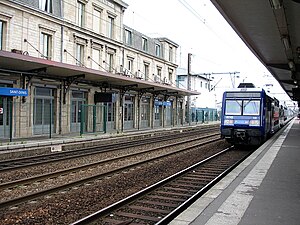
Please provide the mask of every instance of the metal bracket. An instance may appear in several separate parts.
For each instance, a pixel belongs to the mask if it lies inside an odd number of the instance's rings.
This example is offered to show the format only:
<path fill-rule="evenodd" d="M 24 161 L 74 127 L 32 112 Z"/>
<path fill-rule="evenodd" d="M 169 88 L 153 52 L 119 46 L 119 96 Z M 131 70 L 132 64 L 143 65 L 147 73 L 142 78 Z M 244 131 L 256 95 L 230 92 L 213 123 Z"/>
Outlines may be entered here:
<path fill-rule="evenodd" d="M 83 74 L 79 75 L 78 75 L 67 77 L 67 78 L 63 80 L 63 104 L 66 104 L 66 97 L 68 90 L 69 92 L 70 87 L 77 79 L 81 78 L 85 78 L 85 75 Z"/>
<path fill-rule="evenodd" d="M 28 72 L 39 74 L 42 73 L 46 73 L 47 71 L 47 67 L 42 67 L 40 68 L 39 68 L 27 71 Z"/>
<path fill-rule="evenodd" d="M 126 92 L 130 90 L 134 87 L 135 87 L 139 86 L 136 84 L 132 84 L 134 85 L 130 85 L 122 86 L 119 88 L 120 92 L 120 107 L 122 103 L 122 100 Z"/>
<path fill-rule="evenodd" d="M 29 85 L 31 81 L 34 76 L 35 75 L 23 74 L 21 72 L 21 76 L 22 88 L 24 89 L 28 89 Z M 25 103 L 26 101 L 26 97 L 24 96 L 22 96 L 22 103 Z M 27 77 L 27 81 L 26 83 L 26 79 Z"/>
<path fill-rule="evenodd" d="M 139 101 L 143 96 L 143 95 L 149 92 L 151 91 L 149 90 L 154 90 L 154 87 L 150 87 L 152 88 L 148 88 L 140 89 L 139 88 L 138 93 Z"/>

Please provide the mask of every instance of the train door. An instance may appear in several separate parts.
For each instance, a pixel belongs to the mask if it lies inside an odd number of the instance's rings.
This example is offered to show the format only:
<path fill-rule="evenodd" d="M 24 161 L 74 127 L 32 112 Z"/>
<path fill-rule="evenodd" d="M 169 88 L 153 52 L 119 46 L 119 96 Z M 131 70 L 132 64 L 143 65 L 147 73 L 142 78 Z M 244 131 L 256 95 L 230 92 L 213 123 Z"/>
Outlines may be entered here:
<path fill-rule="evenodd" d="M 9 135 L 10 127 L 10 117 L 11 113 L 10 111 L 11 109 L 10 104 L 12 104 L 11 98 L 10 97 L 0 96 L 0 138 L 8 138 L 10 134 Z"/>
<path fill-rule="evenodd" d="M 54 90 L 50 88 L 39 87 L 35 87 L 34 98 L 34 106 L 33 111 L 34 109 L 33 120 L 33 134 L 35 135 L 48 134 L 54 130 L 54 121 L 55 119 L 53 115 L 54 115 Z"/>
<path fill-rule="evenodd" d="M 272 128 L 272 122 L 271 118 L 272 112 L 272 104 L 271 100 L 273 100 L 267 96 L 266 99 L 266 109 L 265 114 L 266 117 L 265 124 L 266 122 L 265 127 L 265 131 L 266 135 L 270 133 Z"/>
<path fill-rule="evenodd" d="M 280 128 L 279 125 L 280 127 L 279 118 L 280 120 L 279 111 L 279 101 L 276 99 L 275 98 L 272 107 L 273 105 L 273 113 L 272 115 L 273 119 L 273 123 L 274 129 L 273 127 L 273 132 L 275 132 Z"/>
<path fill-rule="evenodd" d="M 73 89 L 72 93 L 71 104 L 71 132 L 78 132 L 80 131 L 81 121 L 81 113 L 82 105 L 86 104 L 86 102 L 85 93 L 82 91 L 74 91 Z"/>

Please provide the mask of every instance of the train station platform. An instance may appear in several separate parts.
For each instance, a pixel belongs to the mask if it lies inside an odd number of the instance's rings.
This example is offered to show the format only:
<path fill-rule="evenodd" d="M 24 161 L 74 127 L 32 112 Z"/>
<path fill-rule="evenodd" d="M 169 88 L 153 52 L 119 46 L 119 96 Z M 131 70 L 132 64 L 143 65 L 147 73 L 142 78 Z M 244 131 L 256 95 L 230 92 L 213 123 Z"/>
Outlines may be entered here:
<path fill-rule="evenodd" d="M 211 121 L 206 123 L 190 124 L 185 124 L 181 126 L 165 127 L 150 128 L 126 130 L 121 133 L 97 133 L 85 134 L 81 136 L 79 134 L 59 135 L 54 135 L 50 138 L 47 136 L 41 136 L 17 139 L 15 139 L 11 142 L 6 141 L 2 142 L 0 140 L 0 160 L 7 160 L 20 157 L 28 157 L 33 155 L 42 154 L 47 154 L 51 152 L 55 152 L 59 151 L 76 149 L 96 146 L 104 140 L 121 139 L 125 139 L 131 138 L 131 139 L 156 135 L 159 135 L 166 132 L 180 132 L 186 129 L 193 129 L 198 127 L 215 125 L 219 125 L 221 123 L 218 121 Z"/>
<path fill-rule="evenodd" d="M 237 224 L 242 225 L 299 225 L 300 217 L 300 135 L 300 121 L 294 118 L 287 127 L 282 129 L 263 145 L 241 164 L 237 167 L 210 190 L 196 201 L 186 210 L 171 222 L 170 225 L 233 225 Z"/>

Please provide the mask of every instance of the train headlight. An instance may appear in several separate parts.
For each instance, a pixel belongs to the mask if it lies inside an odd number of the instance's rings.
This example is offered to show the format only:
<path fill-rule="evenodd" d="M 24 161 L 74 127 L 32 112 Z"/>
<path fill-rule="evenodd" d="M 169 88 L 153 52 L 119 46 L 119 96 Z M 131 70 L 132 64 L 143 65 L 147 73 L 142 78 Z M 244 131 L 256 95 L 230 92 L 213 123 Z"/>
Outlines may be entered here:
<path fill-rule="evenodd" d="M 226 119 L 224 121 L 224 125 L 233 125 L 234 124 L 234 120 Z"/>
<path fill-rule="evenodd" d="M 249 123 L 249 125 L 254 126 L 260 126 L 260 120 L 250 120 Z"/>

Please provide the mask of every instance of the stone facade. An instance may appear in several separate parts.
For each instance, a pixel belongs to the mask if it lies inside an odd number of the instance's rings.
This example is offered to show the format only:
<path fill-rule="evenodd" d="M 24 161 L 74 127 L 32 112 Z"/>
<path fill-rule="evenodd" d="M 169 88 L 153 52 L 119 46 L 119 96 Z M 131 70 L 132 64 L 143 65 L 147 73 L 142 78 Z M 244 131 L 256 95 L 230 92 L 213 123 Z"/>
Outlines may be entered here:
<path fill-rule="evenodd" d="M 165 84 L 175 84 L 176 76 L 176 53 L 178 45 L 166 38 L 151 38 L 127 26 L 124 26 L 124 40 L 125 48 L 123 64 L 126 68 L 126 61 L 130 57 L 133 61 L 133 68 L 132 74 L 136 77 L 139 70 L 143 75 L 146 75 L 144 79 L 151 80 L 157 82 L 164 83 L 166 77 L 169 82 Z M 145 74 L 144 68 L 145 64 L 149 66 L 148 74 Z M 127 41 L 126 35 L 131 34 L 132 41 Z M 147 42 L 147 47 L 148 48 L 144 49 L 143 40 Z M 170 56 L 170 49 L 173 49 L 171 57 Z M 159 52 L 157 52 L 157 46 L 160 48 Z M 160 70 L 162 74 L 158 74 L 158 70 Z M 160 79 L 156 79 L 157 76 Z"/>
<path fill-rule="evenodd" d="M 48 13 L 39 9 L 39 1 L 12 0 L 1 2 L 0 19 L 5 22 L 6 32 L 3 50 L 12 51 L 10 50 L 15 49 L 28 52 L 29 56 L 42 57 L 41 42 L 41 34 L 45 34 L 50 37 L 51 53 L 51 60 L 73 64 L 77 64 L 76 49 L 76 44 L 82 46 L 83 50 L 82 65 L 89 67 L 93 67 L 93 51 L 100 54 L 95 63 L 99 64 L 99 70 L 108 70 L 108 53 L 113 54 L 113 60 L 112 64 L 115 72 L 122 72 L 122 67 L 125 67 L 127 57 L 132 57 L 134 66 L 133 75 L 142 70 L 143 62 L 149 64 L 149 78 L 153 80 L 153 75 L 157 74 L 156 68 L 160 67 L 163 73 L 168 74 L 169 69 L 174 71 L 172 81 L 175 81 L 176 77 L 175 69 L 177 68 L 176 61 L 176 54 L 177 44 L 165 38 L 150 38 L 128 27 L 123 25 L 123 19 L 126 2 L 121 5 L 115 3 L 120 1 L 102 1 L 98 0 L 90 1 L 85 0 L 71 1 L 65 1 L 51 0 L 53 13 Z M 133 35 L 132 46 L 124 43 L 124 30 L 130 30 Z M 79 3 L 84 7 L 82 18 L 83 22 L 82 26 L 78 25 Z M 108 33 L 110 23 L 108 22 L 109 18 L 113 20 L 112 31 L 111 38 Z M 156 44 L 160 46 L 161 55 L 157 56 L 154 51 Z M 143 50 L 142 43 L 142 39 L 146 39 L 148 43 L 147 50 Z M 169 51 L 170 47 L 174 49 L 171 62 L 169 56 Z M 95 24 L 99 25 L 99 28 L 95 28 Z"/>
<path fill-rule="evenodd" d="M 3 23 L 2 50 L 7 51 L 13 51 L 31 56 L 94 69 L 111 73 L 117 76 L 123 75 L 175 86 L 176 72 L 176 51 L 179 45 L 166 38 L 151 38 L 124 25 L 123 20 L 124 12 L 128 6 L 125 2 L 118 0 L 67 0 L 63 1 L 57 0 L 2 0 L 0 4 L 0 19 Z M 29 94 L 24 104 L 21 97 L 13 97 L 14 106 L 13 133 L 14 137 L 29 137 L 36 134 L 43 134 L 43 130 L 37 130 L 35 114 L 39 112 L 38 104 L 45 104 L 51 101 L 51 120 L 54 124 L 50 128 L 54 134 L 64 134 L 72 132 L 72 121 L 74 117 L 79 122 L 78 115 L 74 115 L 74 109 L 78 111 L 79 104 L 94 105 L 94 93 L 100 89 L 93 86 L 82 86 L 73 82 L 65 98 L 66 103 L 62 104 L 62 83 L 57 80 L 42 79 L 34 76 L 28 83 L 27 87 Z M 113 104 L 108 106 L 113 110 L 112 128 L 116 131 L 126 129 L 126 124 L 131 128 L 136 129 L 139 125 L 134 121 L 143 119 L 143 115 L 139 113 L 137 93 L 133 92 L 128 93 L 129 99 L 133 96 L 133 116 L 128 116 L 127 120 L 134 118 L 133 123 L 125 123 L 120 115 L 127 112 L 130 108 L 124 110 L 120 106 L 120 95 L 117 90 L 110 90 L 116 94 L 116 98 Z M 157 114 L 165 114 L 164 109 L 169 107 L 168 116 L 164 115 L 157 116 L 162 121 L 160 126 L 170 126 L 178 123 L 177 102 L 169 106 L 159 106 L 161 111 L 155 112 L 155 97 L 149 94 L 149 116 L 149 124 L 153 124 Z M 12 81 L 11 87 L 22 87 L 20 75 L 11 74 L 7 79 Z M 42 95 L 37 98 L 37 90 L 44 88 L 52 91 L 45 99 Z M 168 118 L 174 111 L 176 115 L 171 123 L 164 122 L 164 117 Z M 130 45 L 126 41 L 126 34 L 129 30 L 133 34 Z M 76 97 L 76 92 L 83 93 L 81 98 Z M 90 117 L 86 125 L 88 130 L 91 122 Z M 166 101 L 162 97 L 159 101 Z"/>

